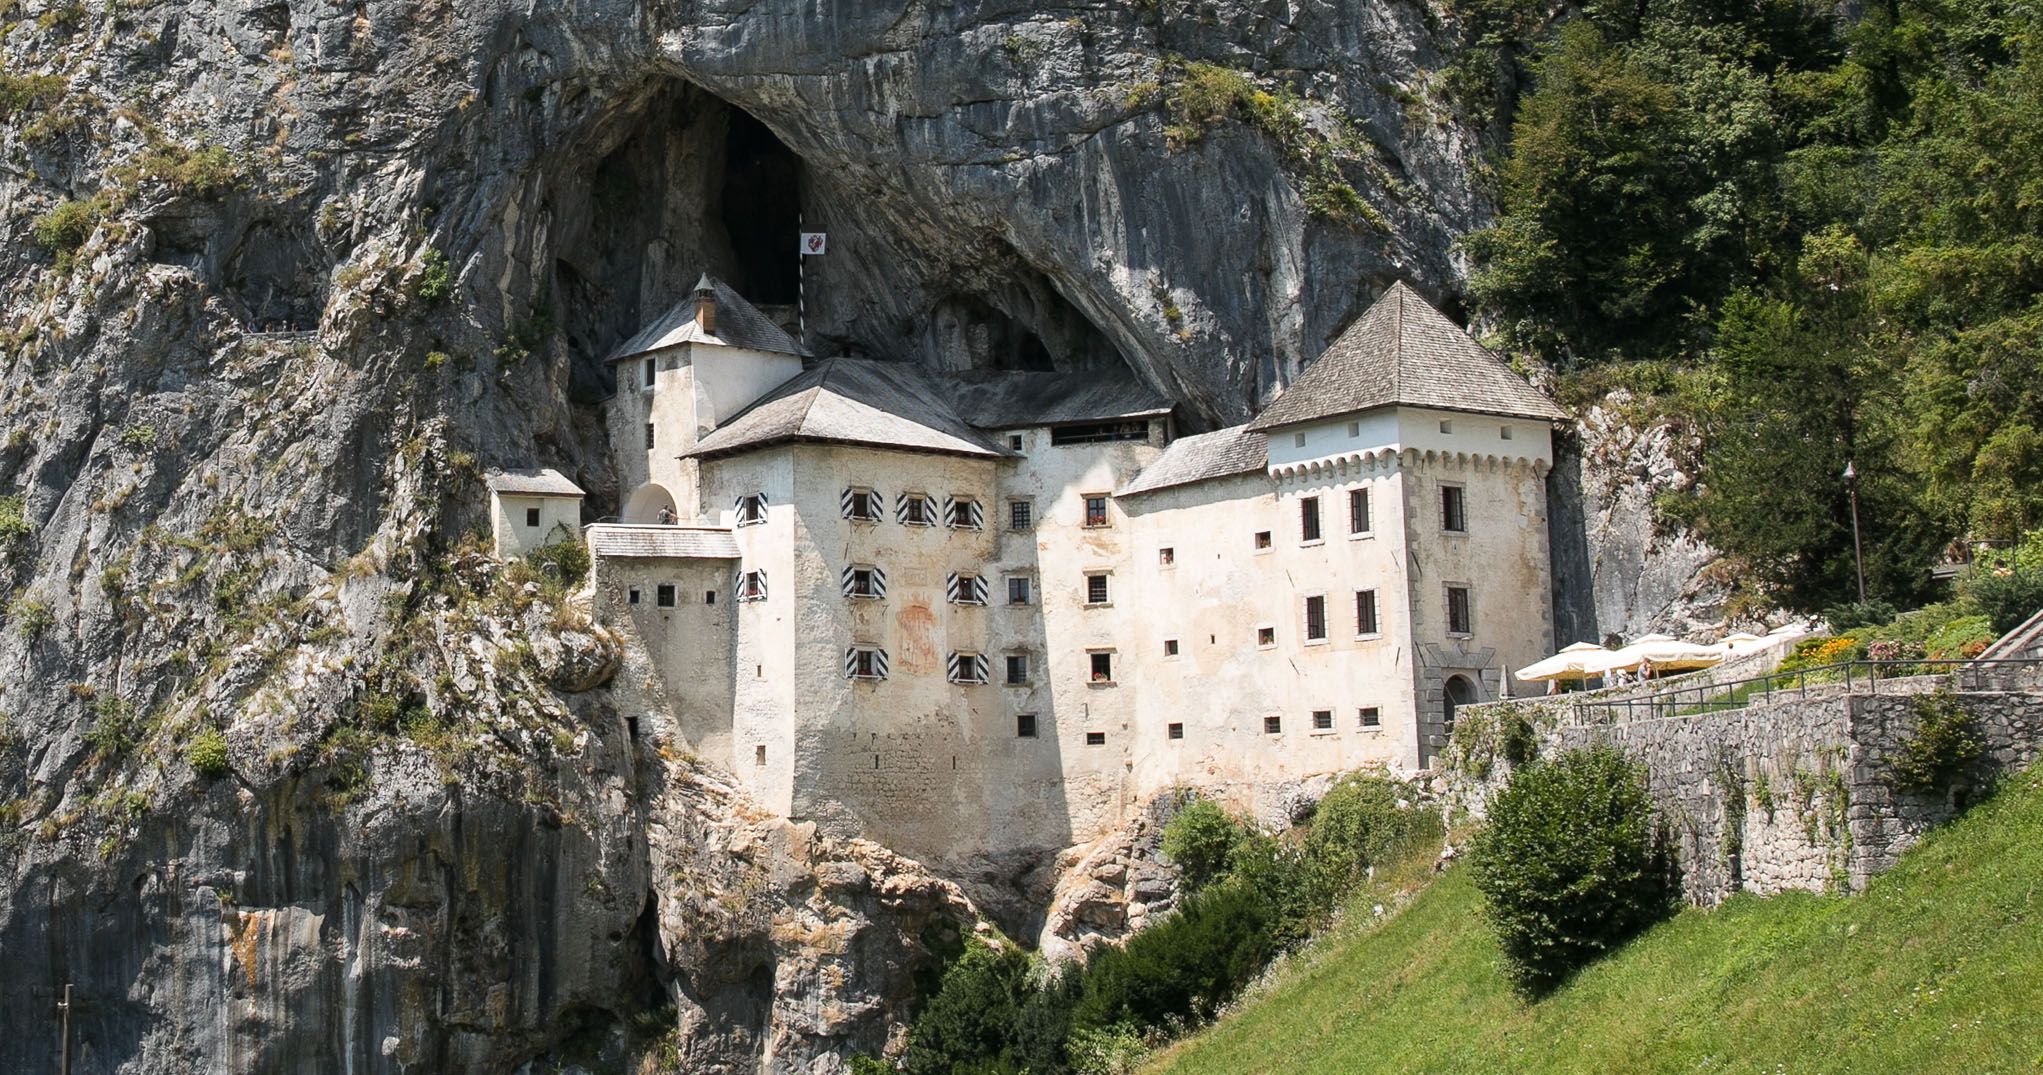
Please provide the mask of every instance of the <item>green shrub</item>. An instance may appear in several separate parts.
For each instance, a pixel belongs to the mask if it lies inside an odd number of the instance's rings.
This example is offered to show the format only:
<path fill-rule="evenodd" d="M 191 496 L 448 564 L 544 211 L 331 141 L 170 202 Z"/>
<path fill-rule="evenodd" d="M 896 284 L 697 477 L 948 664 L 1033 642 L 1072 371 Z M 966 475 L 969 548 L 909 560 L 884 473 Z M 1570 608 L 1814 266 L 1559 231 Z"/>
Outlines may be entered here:
<path fill-rule="evenodd" d="M 1276 916 L 1266 893 L 1248 878 L 1232 877 L 1185 897 L 1177 911 L 1133 937 L 1122 948 L 1107 948 L 1095 955 L 1085 969 L 1083 983 L 1072 1019 L 1074 1026 L 1103 1028 L 1129 1022 L 1155 1026 L 1170 1020 L 1209 1018 L 1258 972 L 1277 949 Z"/>
<path fill-rule="evenodd" d="M 1889 624 L 1897 617 L 1897 611 L 1891 603 L 1876 599 L 1832 605 L 1824 610 L 1823 617 L 1836 630 L 1842 632 L 1864 627 L 1877 627 Z"/>
<path fill-rule="evenodd" d="M 219 729 L 207 728 L 196 735 L 185 747 L 185 760 L 200 776 L 211 779 L 226 775 L 230 769 L 227 743 L 224 735 Z"/>
<path fill-rule="evenodd" d="M 118 442 L 122 447 L 136 451 L 145 451 L 153 446 L 158 436 L 154 427 L 146 424 L 137 424 L 123 428 L 118 437 Z"/>
<path fill-rule="evenodd" d="M 0 120 L 16 114 L 46 107 L 64 94 L 67 85 L 65 77 L 57 75 L 21 75 L 0 70 Z"/>
<path fill-rule="evenodd" d="M 1984 755 L 1986 743 L 1975 718 L 1960 706 L 1950 690 L 1940 690 L 1908 699 L 1917 723 L 1913 735 L 1889 759 L 1888 783 L 1897 791 L 1923 793 L 1938 791 L 1963 774 Z"/>
<path fill-rule="evenodd" d="M 1937 660 L 1966 659 L 1975 656 L 1998 637 L 1989 618 L 1983 615 L 1973 615 L 1951 620 L 1929 635 L 1925 643 L 1926 656 Z"/>
<path fill-rule="evenodd" d="M 1526 995 L 1540 995 L 1671 911 L 1672 890 L 1668 856 L 1654 829 L 1643 769 L 1607 747 L 1568 752 L 1517 771 L 1491 804 L 1487 826 L 1473 844 L 1471 858 L 1474 881 L 1485 900 L 1485 914 L 1498 937 L 1513 984 Z"/>
<path fill-rule="evenodd" d="M 1102 1028 L 1082 1028 L 1073 1032 L 1068 1042 L 1067 1050 L 1072 1068 L 1079 1075 L 1131 1075 L 1138 1070 L 1148 1051 L 1141 1029 L 1131 1024 L 1124 1023 Z"/>
<path fill-rule="evenodd" d="M 1359 880 L 1367 867 L 1384 862 L 1404 847 L 1420 825 L 1421 812 L 1399 803 L 1409 794 L 1401 784 L 1385 778 L 1372 776 L 1348 776 L 1336 783 L 1318 803 L 1303 847 L 1316 884 L 1327 890 L 1328 901 Z"/>
<path fill-rule="evenodd" d="M 94 720 L 84 737 L 85 742 L 102 758 L 115 758 L 124 754 L 139 744 L 143 729 L 133 706 L 119 699 L 110 696 L 99 698 L 93 708 Z"/>
<path fill-rule="evenodd" d="M 54 617 L 47 603 L 31 598 L 19 598 L 12 602 L 7 609 L 8 617 L 22 636 L 32 640 L 40 636 L 53 622 Z"/>
<path fill-rule="evenodd" d="M 4 554 L 13 544 L 29 536 L 33 529 L 25 518 L 25 505 L 23 497 L 18 495 L 0 496 L 0 554 Z"/>
<path fill-rule="evenodd" d="M 547 577 L 566 587 L 576 586 L 586 577 L 590 566 L 590 557 L 586 546 L 579 537 L 572 537 L 542 547 L 529 554 L 527 559 Z"/>
<path fill-rule="evenodd" d="M 940 988 L 915 1017 L 904 1056 L 904 1070 L 915 1075 L 938 1075 L 958 1070 L 983 1071 L 1049 1070 L 1028 1064 L 1030 1049 L 1022 1032 L 1033 1010 L 1039 1015 L 1041 989 L 1036 986 L 1034 961 L 1020 949 L 1004 945 L 996 950 L 975 941 L 945 973 Z M 1063 1034 L 1060 1029 L 1049 1056 L 1053 1060 L 1061 1051 Z"/>
<path fill-rule="evenodd" d="M 1970 567 L 1960 579 L 1960 592 L 1979 612 L 1987 617 L 1996 635 L 2009 632 L 2043 607 L 2043 530 L 2031 534 L 2020 549 L 1984 556 Z"/>
<path fill-rule="evenodd" d="M 416 297 L 430 304 L 437 304 L 445 301 L 452 294 L 453 282 L 447 257 L 439 249 L 428 247 L 421 257 L 421 269 L 416 288 Z"/>
<path fill-rule="evenodd" d="M 1196 890 L 1221 874 L 1226 868 L 1235 849 L 1247 835 L 1244 826 L 1210 800 L 1199 799 L 1182 806 L 1164 827 L 1160 849 L 1164 857 L 1179 866 L 1183 885 L 1188 890 Z"/>
<path fill-rule="evenodd" d="M 96 197 L 91 199 L 66 201 L 34 219 L 31 225 L 31 238 L 39 245 L 59 255 L 67 255 L 75 251 L 89 239 L 105 212 L 105 204 L 102 199 Z"/>

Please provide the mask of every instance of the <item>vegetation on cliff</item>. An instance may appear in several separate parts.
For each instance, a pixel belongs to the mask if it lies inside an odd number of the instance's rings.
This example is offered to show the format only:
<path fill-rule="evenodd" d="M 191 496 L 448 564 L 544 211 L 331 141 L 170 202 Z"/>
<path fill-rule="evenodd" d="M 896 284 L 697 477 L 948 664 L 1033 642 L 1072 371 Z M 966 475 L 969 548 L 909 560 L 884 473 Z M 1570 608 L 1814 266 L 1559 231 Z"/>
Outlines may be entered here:
<path fill-rule="evenodd" d="M 1622 386 L 1698 433 L 1697 482 L 1659 505 L 1744 565 L 1757 596 L 1813 611 L 1855 596 L 1851 511 L 1843 470 L 1854 464 L 1869 589 L 1903 606 L 1922 594 L 1937 550 L 1959 536 L 2010 541 L 2043 522 L 2043 213 L 2034 194 L 2043 177 L 2043 16 L 2034 0 L 1987 0 L 1978 4 L 1869 5 L 1857 19 L 1786 0 L 1738 5 L 1591 2 L 1536 47 L 1532 89 L 1513 118 L 1495 225 L 1467 238 L 1477 299 L 1496 316 L 1504 342 L 1563 368 L 1563 388 L 1585 401 Z"/>

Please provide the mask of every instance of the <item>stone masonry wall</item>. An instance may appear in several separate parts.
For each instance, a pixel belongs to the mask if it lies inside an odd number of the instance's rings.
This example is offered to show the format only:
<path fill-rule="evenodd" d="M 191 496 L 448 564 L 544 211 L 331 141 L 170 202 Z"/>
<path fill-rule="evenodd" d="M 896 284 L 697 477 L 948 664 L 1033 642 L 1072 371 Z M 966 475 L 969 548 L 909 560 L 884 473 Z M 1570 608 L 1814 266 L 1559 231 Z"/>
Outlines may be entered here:
<path fill-rule="evenodd" d="M 1605 724 L 1566 725 L 1538 730 L 1540 755 L 1606 743 L 1645 763 L 1649 788 L 1681 867 L 1683 895 L 1691 902 L 1710 906 L 1741 890 L 1767 894 L 1790 890 L 1856 892 L 1929 829 L 1948 820 L 1982 793 L 1997 773 L 2029 763 L 2043 747 L 2043 694 L 2034 683 L 1979 684 L 2007 689 L 1958 691 L 1950 697 L 1976 720 L 1987 754 L 1973 769 L 1937 793 L 1899 793 L 1889 783 L 1890 760 L 1915 735 L 1920 701 L 1930 692 L 1948 685 L 1946 676 L 1880 681 L 1878 694 L 1848 692 L 1841 687 L 1743 709 Z M 1481 803 L 1508 780 L 1510 766 L 1501 759 L 1465 751 L 1457 758 L 1462 800 Z M 1500 717 L 1506 706 L 1481 707 Z"/>

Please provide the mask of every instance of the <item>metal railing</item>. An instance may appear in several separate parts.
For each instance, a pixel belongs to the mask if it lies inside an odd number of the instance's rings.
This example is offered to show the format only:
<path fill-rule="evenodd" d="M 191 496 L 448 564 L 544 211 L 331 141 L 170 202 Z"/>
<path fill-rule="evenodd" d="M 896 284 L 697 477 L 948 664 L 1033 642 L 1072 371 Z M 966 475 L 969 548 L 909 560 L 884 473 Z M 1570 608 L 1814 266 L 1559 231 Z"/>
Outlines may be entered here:
<path fill-rule="evenodd" d="M 1991 658 L 1987 659 L 1932 659 L 1854 660 L 1739 679 L 1683 686 L 1657 693 L 1599 701 L 1582 701 L 1575 704 L 1574 717 L 1579 724 L 1602 724 L 1738 710 L 1779 700 L 1838 695 L 1879 694 L 1882 682 L 1902 679 L 1947 678 L 1952 689 L 1971 692 L 2043 686 L 2043 658 Z M 1904 693 L 1897 682 L 1888 688 L 1890 693 Z"/>

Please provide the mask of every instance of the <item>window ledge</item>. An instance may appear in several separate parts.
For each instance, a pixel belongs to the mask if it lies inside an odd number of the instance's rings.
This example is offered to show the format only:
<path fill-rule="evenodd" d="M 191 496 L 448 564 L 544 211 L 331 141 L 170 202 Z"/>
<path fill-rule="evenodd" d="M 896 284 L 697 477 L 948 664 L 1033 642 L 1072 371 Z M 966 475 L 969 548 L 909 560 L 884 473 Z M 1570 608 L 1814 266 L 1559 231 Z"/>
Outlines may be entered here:
<path fill-rule="evenodd" d="M 1338 735 L 1338 729 L 1316 729 L 1307 733 L 1313 737 L 1332 737 Z"/>
<path fill-rule="evenodd" d="M 1093 688 L 1097 689 L 1114 687 L 1118 685 L 1116 681 L 1101 681 L 1096 680 L 1092 681 L 1088 681 L 1086 685 L 1089 688 Z"/>
<path fill-rule="evenodd" d="M 1465 631 L 1461 632 L 1453 631 L 1446 631 L 1445 636 L 1449 638 L 1462 639 L 1470 639 L 1474 636 L 1472 631 Z"/>
<path fill-rule="evenodd" d="M 1372 530 L 1357 532 L 1351 532 L 1348 536 L 1348 540 L 1357 540 L 1373 538 L 1376 533 Z"/>
<path fill-rule="evenodd" d="M 1326 543 L 1324 538 L 1308 540 L 1301 540 L 1298 547 L 1312 547 L 1324 545 Z"/>
<path fill-rule="evenodd" d="M 1354 636 L 1354 641 L 1374 641 L 1381 640 L 1383 636 L 1381 632 L 1372 632 L 1374 633 L 1358 634 Z"/>
<path fill-rule="evenodd" d="M 1308 647 L 1328 645 L 1331 639 L 1324 637 L 1319 638 L 1308 638 L 1302 644 Z"/>
<path fill-rule="evenodd" d="M 1096 609 L 1108 609 L 1114 607 L 1112 601 L 1107 602 L 1085 602 L 1082 607 L 1089 610 Z"/>

